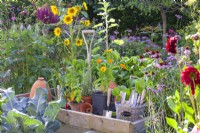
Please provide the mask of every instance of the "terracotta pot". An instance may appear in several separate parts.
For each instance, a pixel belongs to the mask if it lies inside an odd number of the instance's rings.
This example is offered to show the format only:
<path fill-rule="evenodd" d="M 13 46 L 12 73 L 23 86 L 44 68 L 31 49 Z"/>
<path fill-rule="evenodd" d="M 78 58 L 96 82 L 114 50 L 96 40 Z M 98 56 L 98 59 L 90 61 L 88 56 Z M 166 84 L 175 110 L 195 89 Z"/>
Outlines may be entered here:
<path fill-rule="evenodd" d="M 83 103 L 81 106 L 80 111 L 83 112 L 88 113 L 92 113 L 93 109 L 91 104 L 89 103 Z"/>
<path fill-rule="evenodd" d="M 83 104 L 83 101 L 79 102 L 81 103 L 71 102 L 69 104 L 71 108 L 71 110 L 78 111 L 80 112 L 82 104 Z"/>
<path fill-rule="evenodd" d="M 82 100 L 86 103 L 92 104 L 92 96 L 82 96 Z"/>
<path fill-rule="evenodd" d="M 49 90 L 48 91 L 48 101 L 51 101 L 52 99 L 51 91 L 49 86 L 47 84 L 43 77 L 38 77 L 38 80 L 35 81 L 31 89 L 30 96 L 30 98 L 33 98 L 36 92 L 36 89 L 40 88 L 45 89 Z"/>

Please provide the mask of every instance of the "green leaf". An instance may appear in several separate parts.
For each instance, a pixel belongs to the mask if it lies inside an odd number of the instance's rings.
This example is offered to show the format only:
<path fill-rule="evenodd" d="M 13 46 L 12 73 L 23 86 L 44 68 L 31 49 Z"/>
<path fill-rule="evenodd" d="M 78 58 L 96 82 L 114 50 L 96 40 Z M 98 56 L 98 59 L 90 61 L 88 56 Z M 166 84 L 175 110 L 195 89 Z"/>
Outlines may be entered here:
<path fill-rule="evenodd" d="M 114 23 L 115 21 L 116 20 L 112 18 L 107 22 L 111 22 Z"/>
<path fill-rule="evenodd" d="M 112 24 L 108 27 L 110 28 L 118 26 L 118 24 Z"/>
<path fill-rule="evenodd" d="M 43 117 L 47 117 L 48 121 L 54 121 L 60 109 L 60 106 L 58 102 L 57 101 L 53 101 L 53 102 L 48 103 L 48 105 L 46 109 L 45 110 Z"/>
<path fill-rule="evenodd" d="M 103 23 L 99 23 L 99 24 L 93 26 L 93 28 L 97 28 L 98 27 L 103 26 Z"/>
<path fill-rule="evenodd" d="M 198 86 L 196 86 L 195 93 L 195 98 L 197 102 L 198 105 L 200 105 L 200 90 Z"/>
<path fill-rule="evenodd" d="M 116 43 L 116 44 L 121 46 L 122 45 L 124 44 L 124 41 L 120 39 L 116 39 L 115 41 L 114 39 L 114 43 Z"/>
<path fill-rule="evenodd" d="M 166 117 L 167 124 L 169 125 L 177 131 L 178 131 L 178 125 L 175 119 Z"/>
<path fill-rule="evenodd" d="M 88 13 L 85 11 L 81 11 L 81 13 L 85 18 L 89 18 Z"/>
<path fill-rule="evenodd" d="M 175 103 L 173 99 L 173 97 L 169 96 L 168 98 L 167 96 L 167 101 L 168 105 L 172 111 L 173 110 L 175 113 L 179 114 L 181 107 L 180 103 Z"/>
<path fill-rule="evenodd" d="M 180 95 L 178 91 L 179 90 L 176 90 L 175 95 L 176 98 L 179 102 L 180 99 Z"/>
<path fill-rule="evenodd" d="M 136 90 L 137 93 L 142 94 L 142 92 L 145 88 L 146 90 L 146 83 L 144 79 L 143 78 L 139 78 L 141 79 L 137 79 L 135 82 L 135 86 Z"/>
<path fill-rule="evenodd" d="M 184 102 L 182 102 L 182 106 L 184 110 L 185 114 L 185 119 L 187 119 L 189 123 L 191 123 L 195 124 L 194 118 L 193 113 L 194 115 L 194 111 L 193 108 L 192 108 L 189 106 Z"/>

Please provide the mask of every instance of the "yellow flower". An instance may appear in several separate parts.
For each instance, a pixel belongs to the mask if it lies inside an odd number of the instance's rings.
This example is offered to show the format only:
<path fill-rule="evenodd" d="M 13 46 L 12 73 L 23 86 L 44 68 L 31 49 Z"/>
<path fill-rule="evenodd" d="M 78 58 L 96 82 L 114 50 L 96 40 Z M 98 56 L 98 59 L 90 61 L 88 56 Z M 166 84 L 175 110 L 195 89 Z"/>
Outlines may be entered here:
<path fill-rule="evenodd" d="M 56 6 L 51 6 L 51 10 L 54 15 L 59 15 L 59 14 L 58 10 Z"/>
<path fill-rule="evenodd" d="M 89 26 L 90 24 L 90 20 L 87 20 L 84 22 L 85 26 Z"/>
<path fill-rule="evenodd" d="M 102 59 L 97 59 L 97 63 L 99 63 L 99 65 L 102 61 Z"/>
<path fill-rule="evenodd" d="M 57 26 L 54 30 L 54 32 L 55 36 L 59 37 L 61 33 L 61 29 L 58 27 Z"/>
<path fill-rule="evenodd" d="M 76 42 L 76 46 L 81 46 L 82 44 L 82 39 L 77 39 Z"/>
<path fill-rule="evenodd" d="M 126 66 L 124 64 L 120 64 L 120 67 L 124 69 L 126 69 Z"/>
<path fill-rule="evenodd" d="M 88 9 L 86 2 L 83 2 L 83 6 L 85 10 L 89 10 Z"/>
<path fill-rule="evenodd" d="M 77 11 L 80 11 L 81 10 L 81 6 L 77 6 L 75 7 Z"/>
<path fill-rule="evenodd" d="M 64 42 L 64 43 L 67 47 L 70 43 L 70 40 L 69 39 L 65 39 Z"/>
<path fill-rule="evenodd" d="M 72 23 L 73 21 L 73 19 L 71 15 L 65 15 L 63 20 L 66 25 L 68 25 Z"/>
<path fill-rule="evenodd" d="M 102 66 L 104 67 L 102 67 L 99 69 L 103 72 L 106 72 L 106 67 Z"/>
<path fill-rule="evenodd" d="M 67 14 L 72 16 L 76 16 L 77 12 L 76 8 L 74 7 L 70 8 L 68 8 L 67 13 Z"/>
<path fill-rule="evenodd" d="M 105 53 L 109 53 L 113 50 L 109 49 L 105 51 L 107 52 Z"/>
<path fill-rule="evenodd" d="M 112 61 L 114 60 L 110 59 L 107 61 L 111 64 L 114 62 Z"/>

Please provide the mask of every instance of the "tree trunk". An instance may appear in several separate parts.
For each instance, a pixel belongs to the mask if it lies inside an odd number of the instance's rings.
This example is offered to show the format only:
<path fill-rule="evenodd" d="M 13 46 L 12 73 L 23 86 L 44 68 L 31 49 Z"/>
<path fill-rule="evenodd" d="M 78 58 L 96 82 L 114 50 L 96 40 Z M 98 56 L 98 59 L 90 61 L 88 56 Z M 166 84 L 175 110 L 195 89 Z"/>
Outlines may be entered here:
<path fill-rule="evenodd" d="M 163 45 L 164 46 L 166 40 L 166 36 L 164 35 L 166 35 L 167 23 L 166 12 L 162 9 L 164 8 L 160 8 L 160 11 L 162 19 L 162 23 L 163 33 L 162 37 Z"/>

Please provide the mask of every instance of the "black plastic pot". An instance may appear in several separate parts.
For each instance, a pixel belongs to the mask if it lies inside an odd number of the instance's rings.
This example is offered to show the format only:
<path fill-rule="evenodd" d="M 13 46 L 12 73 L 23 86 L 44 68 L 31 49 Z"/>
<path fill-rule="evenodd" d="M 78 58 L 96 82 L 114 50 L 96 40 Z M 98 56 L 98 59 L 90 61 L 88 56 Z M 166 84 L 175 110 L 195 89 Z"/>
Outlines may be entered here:
<path fill-rule="evenodd" d="M 94 92 L 92 95 L 92 100 L 93 114 L 99 115 L 103 115 L 103 110 L 107 110 L 107 94 L 105 94 L 101 92 Z M 111 95 L 109 110 L 114 111 L 115 111 L 114 97 L 112 96 Z"/>

